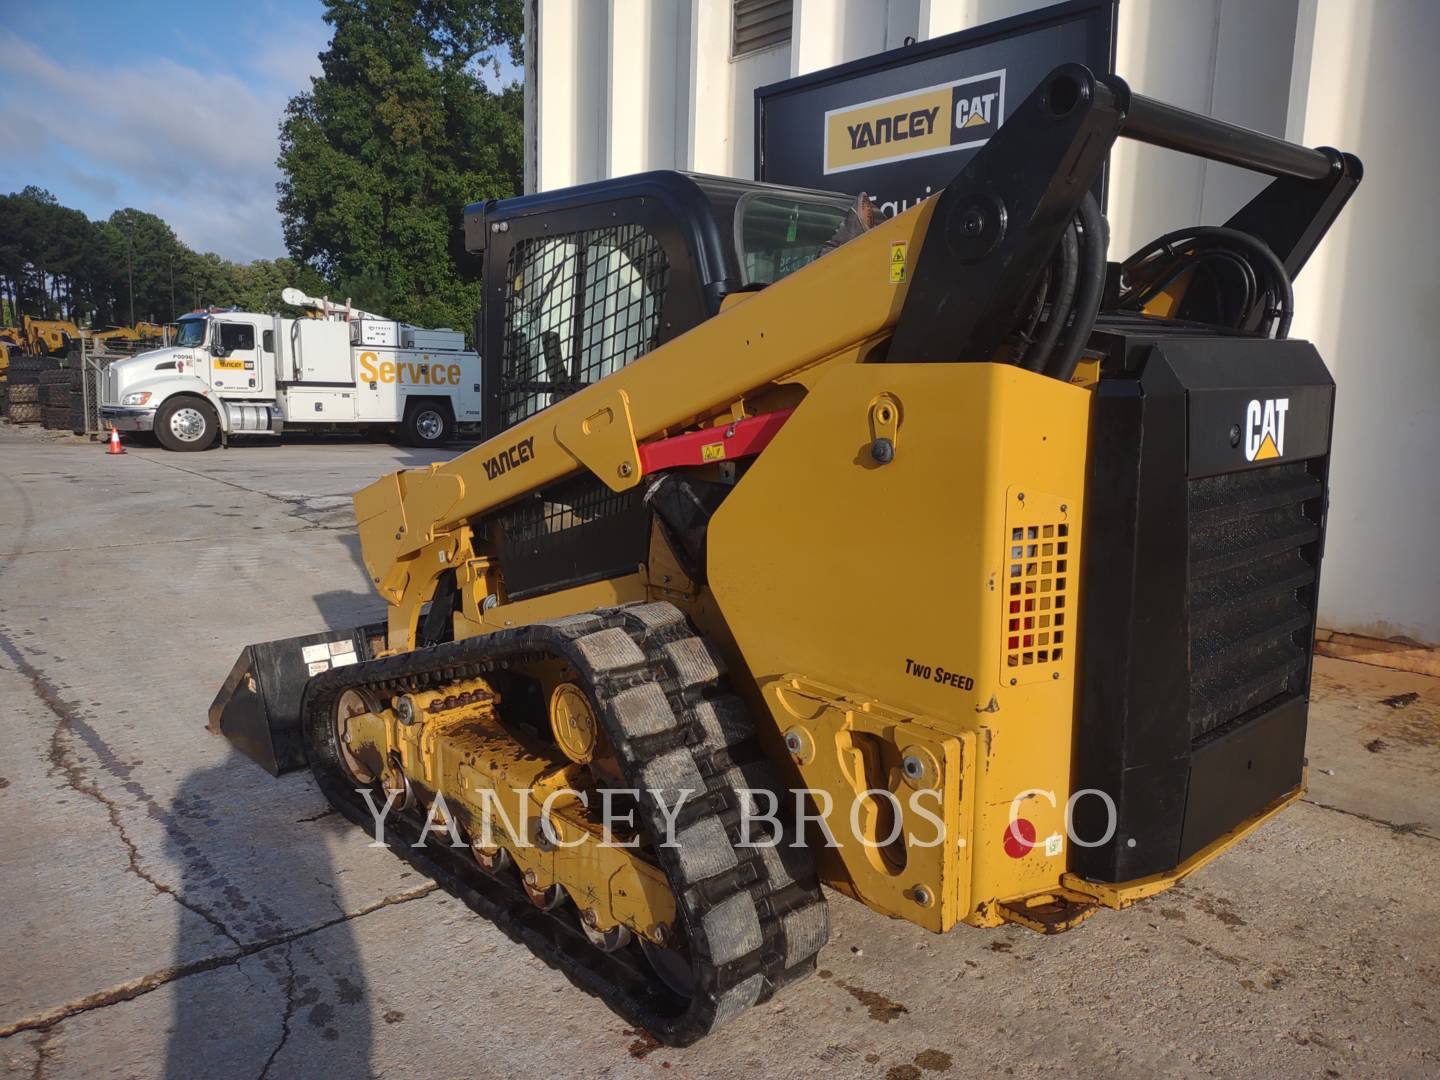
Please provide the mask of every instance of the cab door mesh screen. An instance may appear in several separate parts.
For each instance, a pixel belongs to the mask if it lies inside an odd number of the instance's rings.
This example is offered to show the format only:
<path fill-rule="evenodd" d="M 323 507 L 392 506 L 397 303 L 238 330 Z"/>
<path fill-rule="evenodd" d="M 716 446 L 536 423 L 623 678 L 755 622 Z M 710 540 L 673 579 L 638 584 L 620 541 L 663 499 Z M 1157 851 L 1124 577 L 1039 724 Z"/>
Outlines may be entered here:
<path fill-rule="evenodd" d="M 662 245 L 639 224 L 523 239 L 513 248 L 507 266 L 507 292 L 499 394 L 501 422 L 507 428 L 633 361 L 657 345 L 670 267 Z"/>

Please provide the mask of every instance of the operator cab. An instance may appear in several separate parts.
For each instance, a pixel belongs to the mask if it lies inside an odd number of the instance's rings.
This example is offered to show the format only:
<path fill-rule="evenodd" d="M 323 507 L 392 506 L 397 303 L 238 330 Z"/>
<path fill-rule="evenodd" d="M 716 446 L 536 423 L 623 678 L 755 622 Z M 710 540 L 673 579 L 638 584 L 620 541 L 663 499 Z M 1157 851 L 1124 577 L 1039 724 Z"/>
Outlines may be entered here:
<path fill-rule="evenodd" d="M 495 389 L 484 402 L 485 435 L 492 436 L 622 367 L 720 312 L 727 296 L 768 286 L 817 258 L 844 225 L 857 201 L 849 195 L 674 171 L 654 171 L 557 191 L 469 205 L 465 210 L 466 250 L 484 256 L 485 301 L 476 317 L 476 342 L 483 342 L 486 385 Z"/>

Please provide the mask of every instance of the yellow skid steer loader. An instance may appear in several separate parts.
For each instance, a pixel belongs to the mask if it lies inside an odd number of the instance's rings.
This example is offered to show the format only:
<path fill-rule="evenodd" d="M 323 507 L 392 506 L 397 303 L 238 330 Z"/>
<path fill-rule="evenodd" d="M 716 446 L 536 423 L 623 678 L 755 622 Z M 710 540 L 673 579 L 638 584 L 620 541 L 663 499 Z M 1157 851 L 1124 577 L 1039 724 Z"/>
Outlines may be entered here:
<path fill-rule="evenodd" d="M 671 1044 L 690 1043 L 813 970 L 829 924 L 823 886 L 935 932 L 1015 922 L 1047 934 L 1162 891 L 1240 840 L 1304 791 L 1304 748 L 1334 386 L 1314 347 L 1289 337 L 1295 276 L 1361 179 L 1360 162 L 1173 109 L 1072 64 L 1051 73 L 941 193 L 879 224 L 845 196 L 710 177 L 656 172 L 466 208 L 467 246 L 483 256 L 487 442 L 442 464 L 387 475 L 354 496 L 365 566 L 387 610 L 376 624 L 247 647 L 211 709 L 210 724 L 275 773 L 306 764 L 335 806 L 620 1012 Z M 1094 189 L 1113 142 L 1122 136 L 1262 172 L 1274 179 L 1224 226 L 1182 229 L 1113 264 Z"/>

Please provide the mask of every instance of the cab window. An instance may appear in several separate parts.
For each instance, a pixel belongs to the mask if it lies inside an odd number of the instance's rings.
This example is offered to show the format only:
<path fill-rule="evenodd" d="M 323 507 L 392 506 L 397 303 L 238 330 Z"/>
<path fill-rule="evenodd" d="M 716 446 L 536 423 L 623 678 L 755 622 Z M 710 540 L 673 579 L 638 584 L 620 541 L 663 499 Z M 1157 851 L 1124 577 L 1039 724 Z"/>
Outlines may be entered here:
<path fill-rule="evenodd" d="M 747 284 L 772 284 L 820 256 L 823 245 L 832 238 L 844 220 L 848 207 L 841 205 L 809 201 L 765 193 L 746 195 L 737 208 L 737 237 L 742 271 Z"/>
<path fill-rule="evenodd" d="M 182 318 L 178 324 L 173 344 L 178 347 L 185 347 L 192 348 L 200 346 L 205 342 L 207 322 L 204 318 Z"/>
<path fill-rule="evenodd" d="M 625 225 L 522 240 L 509 258 L 500 393 L 501 420 L 506 428 L 619 369 L 656 346 L 660 330 L 660 316 L 669 273 L 668 261 L 657 238 L 640 225 Z"/>
<path fill-rule="evenodd" d="M 237 350 L 253 350 L 255 346 L 255 339 L 254 328 L 251 324 L 228 323 L 220 323 L 220 343 L 223 349 L 228 352 L 233 352 Z"/>

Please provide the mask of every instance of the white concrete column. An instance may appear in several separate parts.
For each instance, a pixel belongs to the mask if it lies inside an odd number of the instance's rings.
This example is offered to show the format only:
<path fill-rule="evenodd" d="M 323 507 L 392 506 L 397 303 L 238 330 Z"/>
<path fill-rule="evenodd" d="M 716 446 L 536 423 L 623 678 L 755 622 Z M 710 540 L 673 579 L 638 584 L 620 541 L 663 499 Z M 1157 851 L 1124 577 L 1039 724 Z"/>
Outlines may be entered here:
<path fill-rule="evenodd" d="M 605 136 L 607 146 L 605 175 L 613 177 L 642 171 L 646 168 L 649 112 L 663 104 L 651 93 L 649 55 L 652 44 L 650 37 L 651 3 L 647 0 L 609 0 L 606 40 L 610 74 L 605 87 L 606 111 Z M 603 0 L 589 0 L 597 4 Z"/>
<path fill-rule="evenodd" d="M 608 38 L 611 0 L 574 0 L 574 81 L 571 103 L 575 116 L 575 158 L 577 165 L 574 183 L 584 183 L 602 179 L 609 175 L 609 141 L 607 135 L 609 84 L 612 68 Z"/>
<path fill-rule="evenodd" d="M 692 0 L 690 27 L 689 90 L 687 105 L 687 143 L 684 153 L 684 167 L 692 171 L 728 174 L 731 149 L 732 86 L 729 57 L 731 30 L 731 0 Z"/>
<path fill-rule="evenodd" d="M 1382 3 L 1324 0 L 1312 14 L 1313 39 L 1297 46 L 1297 56 L 1308 61 L 1301 141 L 1309 145 L 1329 145 L 1354 153 L 1364 164 L 1364 181 L 1296 282 L 1297 317 L 1291 334 L 1314 341 L 1337 383 L 1330 479 L 1331 502 L 1320 594 L 1320 623 L 1327 628 L 1381 637 L 1401 636 L 1429 645 L 1440 645 L 1440 572 L 1436 571 L 1435 538 L 1440 535 L 1440 500 L 1434 473 L 1440 457 L 1440 363 L 1434 324 L 1440 298 L 1432 262 L 1440 244 L 1440 217 L 1431 210 L 1440 162 L 1440 141 L 1435 138 L 1434 102 L 1440 97 L 1440 69 L 1435 48 L 1440 39 L 1440 5 L 1430 0 L 1386 0 Z"/>
<path fill-rule="evenodd" d="M 923 41 L 1051 5 L 1054 0 L 920 0 L 918 15 L 918 37 Z M 1141 3 L 1152 3 L 1156 0 L 1140 0 Z M 1122 3 L 1119 8 L 1123 11 L 1128 4 Z"/>
<path fill-rule="evenodd" d="M 576 174 L 576 112 L 575 107 L 577 43 L 577 10 L 582 0 L 535 0 L 530 20 L 533 39 L 527 49 L 534 57 L 532 70 L 527 73 L 527 81 L 534 84 L 535 139 L 533 145 L 534 166 L 533 171 L 535 190 L 549 190 L 574 184 Z"/>
<path fill-rule="evenodd" d="M 523 168 L 522 191 L 526 194 L 537 192 L 538 149 L 537 140 L 540 123 L 537 106 L 539 81 L 534 75 L 538 70 L 538 52 L 536 46 L 538 26 L 538 0 L 525 0 L 523 14 L 524 53 L 523 58 L 525 77 L 523 87 Z"/>
<path fill-rule="evenodd" d="M 886 40 L 888 4 L 885 0 L 794 0 L 789 72 L 793 76 L 808 73 L 881 51 Z"/>
<path fill-rule="evenodd" d="M 978 23 L 979 0 L 920 0 L 917 37 L 921 40 L 926 40 L 965 29 Z"/>

